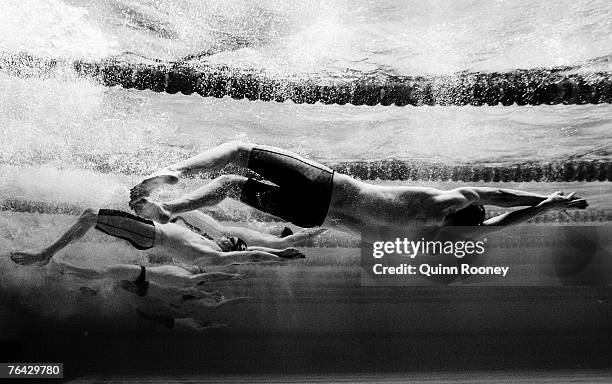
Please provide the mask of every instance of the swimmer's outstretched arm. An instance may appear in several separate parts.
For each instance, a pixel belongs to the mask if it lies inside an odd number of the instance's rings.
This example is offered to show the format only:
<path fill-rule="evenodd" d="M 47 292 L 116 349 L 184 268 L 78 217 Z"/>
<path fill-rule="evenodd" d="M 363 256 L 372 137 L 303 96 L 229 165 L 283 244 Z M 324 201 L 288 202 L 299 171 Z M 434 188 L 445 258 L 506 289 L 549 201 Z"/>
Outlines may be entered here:
<path fill-rule="evenodd" d="M 239 263 L 246 263 L 267 261 L 270 262 L 279 262 L 283 260 L 283 258 L 267 252 L 258 250 L 252 250 L 228 252 L 223 252 L 213 251 L 209 248 L 204 252 L 202 257 L 195 259 L 195 265 L 227 265 Z"/>
<path fill-rule="evenodd" d="M 249 228 L 239 227 L 225 227 L 223 232 L 227 235 L 238 237 L 244 240 L 250 246 L 249 249 L 256 247 L 262 248 L 263 247 L 270 249 L 279 250 L 285 249 L 315 237 L 328 230 L 325 228 L 311 228 L 303 229 L 291 235 L 282 238 L 274 235 L 260 232 Z"/>
<path fill-rule="evenodd" d="M 286 248 L 282 249 L 278 249 L 265 247 L 253 246 L 249 246 L 246 251 L 260 251 L 274 255 L 279 257 L 283 259 L 292 259 L 305 258 L 305 255 L 295 248 L 291 247 Z"/>
<path fill-rule="evenodd" d="M 491 205 L 503 207 L 528 206 L 534 206 L 547 199 L 548 196 L 539 194 L 509 189 L 485 187 L 463 187 L 455 189 L 471 204 L 486 205 Z"/>
<path fill-rule="evenodd" d="M 566 196 L 561 192 L 556 192 L 546 197 L 545 200 L 534 206 L 500 215 L 489 219 L 484 222 L 483 225 L 491 227 L 500 226 L 506 226 L 518 224 L 528 220 L 546 211 L 556 209 L 584 209 L 589 206 L 585 199 L 577 198 L 574 192 Z"/>
<path fill-rule="evenodd" d="M 550 210 L 559 209 L 585 209 L 588 205 L 585 199 L 577 198 L 574 193 L 565 196 L 560 192 L 555 192 L 538 204 L 534 206 L 502 214 L 491 218 L 483 222 L 481 226 L 472 227 L 475 233 L 482 235 L 500 230 L 510 226 L 522 223 L 540 214 Z"/>

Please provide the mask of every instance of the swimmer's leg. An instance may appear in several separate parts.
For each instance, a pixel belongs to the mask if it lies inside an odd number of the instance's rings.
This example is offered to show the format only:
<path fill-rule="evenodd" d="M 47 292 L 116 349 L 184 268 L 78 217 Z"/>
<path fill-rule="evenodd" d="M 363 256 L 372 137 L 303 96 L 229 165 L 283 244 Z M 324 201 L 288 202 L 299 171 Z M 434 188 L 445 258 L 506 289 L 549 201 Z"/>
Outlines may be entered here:
<path fill-rule="evenodd" d="M 269 253 L 277 256 L 283 259 L 294 259 L 305 258 L 305 255 L 295 248 L 291 247 L 281 249 L 264 247 L 260 246 L 248 246 L 248 250 L 260 251 Z"/>
<path fill-rule="evenodd" d="M 131 189 L 130 194 L 130 203 L 134 202 L 144 197 L 149 196 L 152 191 L 165 184 L 173 184 L 177 182 L 181 176 L 202 172 L 213 172 L 221 169 L 230 163 L 243 167 L 246 167 L 250 153 L 254 145 L 240 142 L 228 142 L 185 160 L 162 169 L 156 172 Z"/>
<path fill-rule="evenodd" d="M 161 203 L 155 203 L 145 198 L 134 201 L 130 203 L 132 208 L 139 215 L 161 223 L 167 223 L 172 216 L 204 207 L 216 205 L 227 197 L 239 199 L 244 185 L 248 181 L 246 177 L 234 175 L 224 175 L 215 179 L 194 191 L 169 202 Z"/>
<path fill-rule="evenodd" d="M 11 254 L 11 259 L 17 263 L 23 265 L 36 263 L 39 265 L 46 265 L 54 255 L 69 244 L 81 238 L 93 227 L 109 235 L 129 241 L 134 247 L 141 250 L 151 248 L 155 246 L 157 241 L 156 232 L 156 228 L 153 221 L 140 218 L 124 212 L 112 210 L 99 210 L 97 214 L 93 209 L 87 209 L 81 215 L 71 228 L 67 231 L 56 241 L 46 248 L 39 252 L 16 252 Z"/>
<path fill-rule="evenodd" d="M 75 223 L 57 240 L 49 246 L 38 252 L 15 252 L 11 253 L 11 259 L 18 264 L 23 265 L 35 264 L 42 265 L 46 265 L 54 255 L 69 244 L 81 238 L 92 228 L 96 225 L 98 216 L 93 209 L 86 209 L 79 217 Z"/>

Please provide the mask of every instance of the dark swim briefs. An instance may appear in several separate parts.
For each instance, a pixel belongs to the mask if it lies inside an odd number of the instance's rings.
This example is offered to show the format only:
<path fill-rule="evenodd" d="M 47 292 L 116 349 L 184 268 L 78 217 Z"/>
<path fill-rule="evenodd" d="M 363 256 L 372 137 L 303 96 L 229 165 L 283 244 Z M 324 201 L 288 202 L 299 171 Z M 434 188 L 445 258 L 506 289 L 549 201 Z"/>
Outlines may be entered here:
<path fill-rule="evenodd" d="M 278 217 L 302 227 L 313 227 L 320 226 L 324 221 L 328 211 L 332 192 L 333 170 L 317 163 L 280 150 L 259 146 L 255 146 L 251 152 L 247 167 L 274 184 L 249 178 L 242 189 L 241 201 L 257 209 Z"/>
<path fill-rule="evenodd" d="M 136 249 L 145 250 L 153 247 L 155 242 L 155 227 L 153 221 L 136 216 L 122 211 L 105 209 L 100 209 L 98 213 L 98 220 L 95 228 L 109 235 L 126 240 L 132 244 Z"/>

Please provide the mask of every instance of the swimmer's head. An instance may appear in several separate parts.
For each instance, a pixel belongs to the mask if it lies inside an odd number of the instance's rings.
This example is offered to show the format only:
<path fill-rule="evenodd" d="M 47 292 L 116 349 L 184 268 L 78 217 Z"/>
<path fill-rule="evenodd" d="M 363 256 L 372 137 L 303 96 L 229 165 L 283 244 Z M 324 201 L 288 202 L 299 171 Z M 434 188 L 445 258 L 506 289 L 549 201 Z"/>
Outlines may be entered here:
<path fill-rule="evenodd" d="M 475 226 L 482 225 L 485 219 L 485 208 L 481 205 L 471 205 L 467 207 L 451 214 L 448 214 L 445 219 L 444 225 L 453 226 Z"/>
<path fill-rule="evenodd" d="M 220 236 L 215 242 L 223 252 L 241 251 L 245 251 L 247 248 L 247 244 L 241 239 L 237 237 L 229 236 Z"/>

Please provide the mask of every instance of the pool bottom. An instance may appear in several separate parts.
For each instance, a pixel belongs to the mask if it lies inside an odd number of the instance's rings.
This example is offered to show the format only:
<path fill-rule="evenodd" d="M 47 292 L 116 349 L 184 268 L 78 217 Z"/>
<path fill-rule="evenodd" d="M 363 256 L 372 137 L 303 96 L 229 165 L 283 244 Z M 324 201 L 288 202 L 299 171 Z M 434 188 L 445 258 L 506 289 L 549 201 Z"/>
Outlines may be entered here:
<path fill-rule="evenodd" d="M 382 376 L 421 372 L 434 372 L 457 373 L 465 376 L 471 373 L 495 370 L 497 376 L 505 371 L 568 370 L 578 373 L 591 369 L 610 369 L 611 354 L 609 346 L 609 332 L 604 330 L 585 331 L 479 332 L 464 333 L 340 334 L 281 334 L 277 333 L 263 334 L 179 336 L 124 335 L 120 337 L 94 334 L 68 337 L 49 337 L 6 341 L 2 343 L 3 361 L 32 361 L 63 362 L 66 374 L 70 379 L 84 375 L 115 376 L 137 379 L 143 377 L 201 378 L 210 375 L 282 375 L 319 374 L 324 375 L 376 374 Z"/>

